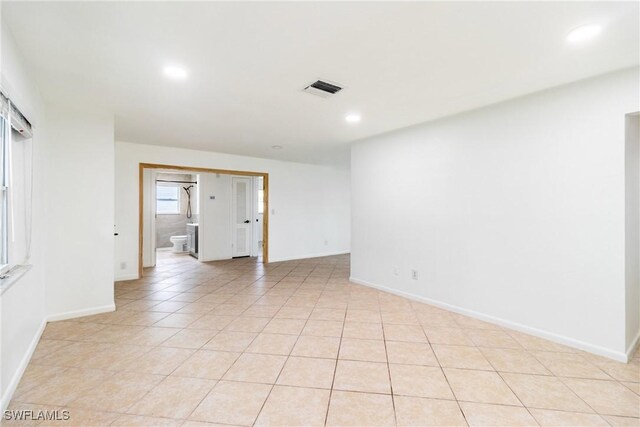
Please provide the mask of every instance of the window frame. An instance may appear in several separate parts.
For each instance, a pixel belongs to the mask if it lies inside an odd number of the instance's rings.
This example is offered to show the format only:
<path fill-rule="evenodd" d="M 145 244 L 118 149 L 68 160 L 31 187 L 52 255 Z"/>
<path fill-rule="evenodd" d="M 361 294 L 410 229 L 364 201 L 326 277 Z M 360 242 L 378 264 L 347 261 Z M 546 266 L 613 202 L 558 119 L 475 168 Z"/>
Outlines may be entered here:
<path fill-rule="evenodd" d="M 10 184 L 9 179 L 10 157 L 9 152 L 11 141 L 11 126 L 8 115 L 9 111 L 5 114 L 0 114 L 0 274 L 3 274 L 11 268 L 9 258 L 9 200 Z"/>
<path fill-rule="evenodd" d="M 155 199 L 156 207 L 156 215 L 180 215 L 182 210 L 182 206 L 181 187 L 176 184 L 168 183 L 156 182 L 156 195 Z M 165 187 L 172 188 L 176 189 L 176 199 L 159 199 L 158 196 L 158 187 Z M 177 202 L 177 211 L 173 212 L 160 212 L 158 208 L 158 201 L 175 201 Z"/>

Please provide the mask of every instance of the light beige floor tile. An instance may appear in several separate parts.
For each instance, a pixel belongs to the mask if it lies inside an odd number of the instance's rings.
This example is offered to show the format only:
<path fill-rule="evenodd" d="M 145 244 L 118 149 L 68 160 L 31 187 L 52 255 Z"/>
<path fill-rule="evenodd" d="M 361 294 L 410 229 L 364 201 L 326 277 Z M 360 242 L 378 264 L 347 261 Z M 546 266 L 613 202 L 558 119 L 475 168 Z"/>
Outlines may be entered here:
<path fill-rule="evenodd" d="M 276 313 L 275 318 L 294 319 L 300 319 L 305 320 L 309 318 L 313 309 L 314 308 L 308 307 L 294 307 L 286 306 L 288 307 L 283 307 Z"/>
<path fill-rule="evenodd" d="M 117 366 L 118 369 L 125 371 L 164 375 L 169 375 L 179 366 L 193 354 L 194 350 L 189 349 L 166 347 L 158 347 L 151 350 L 143 355 L 119 364 Z"/>
<path fill-rule="evenodd" d="M 355 427 L 370 426 L 395 426 L 394 410 L 391 396 L 378 394 L 345 392 L 336 390 L 332 392 L 328 412 L 326 426 L 351 426 Z"/>
<path fill-rule="evenodd" d="M 92 335 L 107 327 L 107 325 L 90 323 L 82 323 L 67 321 L 59 321 L 57 322 L 52 322 L 48 323 L 42 335 L 42 339 L 67 340 L 79 340 Z"/>
<path fill-rule="evenodd" d="M 390 364 L 389 367 L 391 379 L 391 383 L 394 395 L 398 395 L 447 399 L 454 399 L 454 396 L 440 367 L 421 366 L 411 365 L 402 365 Z"/>
<path fill-rule="evenodd" d="M 631 362 L 627 363 L 613 362 L 606 362 L 598 365 L 598 367 L 613 378 L 619 381 L 632 382 L 640 385 L 640 363 Z"/>
<path fill-rule="evenodd" d="M 526 407 L 545 409 L 551 409 L 578 412 L 594 412 L 591 408 L 571 390 L 563 384 L 561 380 L 555 377 L 507 373 L 503 373 L 502 377 L 516 395 Z"/>
<path fill-rule="evenodd" d="M 263 332 L 268 333 L 281 334 L 300 335 L 305 325 L 306 321 L 301 319 L 279 319 L 274 318 L 268 323 Z"/>
<path fill-rule="evenodd" d="M 246 352 L 255 353 L 281 355 L 288 355 L 291 351 L 296 343 L 298 337 L 294 335 L 277 334 L 265 333 L 263 332 L 256 337 L 246 350 Z"/>
<path fill-rule="evenodd" d="M 640 395 L 640 383 L 634 382 L 622 382 L 622 384 L 626 386 L 628 388 L 633 391 L 637 394 Z"/>
<path fill-rule="evenodd" d="M 488 348 L 480 348 L 481 352 L 493 367 L 496 370 L 500 372 L 506 372 L 530 374 L 551 375 L 551 373 L 526 350 L 516 349 Z"/>
<path fill-rule="evenodd" d="M 517 341 L 526 349 L 532 351 L 542 351 L 559 352 L 574 353 L 577 351 L 569 347 L 546 340 L 541 338 L 515 331 L 507 330 L 507 333 Z"/>
<path fill-rule="evenodd" d="M 382 326 L 380 323 L 345 321 L 344 325 L 343 336 L 345 338 L 372 339 L 379 340 L 383 340 L 384 338 Z"/>
<path fill-rule="evenodd" d="M 337 358 L 347 360 L 354 360 L 378 362 L 386 362 L 387 360 L 386 350 L 384 341 L 376 340 L 367 340 L 347 338 L 343 338 L 340 345 L 339 356 Z"/>
<path fill-rule="evenodd" d="M 219 332 L 219 331 L 203 329 L 183 329 L 160 345 L 164 347 L 173 347 L 191 349 L 197 349 L 201 347 L 205 344 Z"/>
<path fill-rule="evenodd" d="M 275 263 L 265 267 L 251 259 L 204 263 L 164 252 L 156 269 L 145 269 L 144 279 L 115 284 L 117 311 L 49 324 L 9 408 L 66 408 L 75 412 L 76 425 L 180 425 L 195 406 L 201 417 L 190 419 L 183 426 L 252 425 L 263 407 L 258 424 L 323 424 L 328 400 L 332 396 L 328 424 L 394 424 L 392 389 L 399 425 L 464 424 L 455 396 L 460 400 L 471 424 L 501 425 L 536 424 L 522 404 L 544 425 L 602 425 L 604 418 L 610 425 L 640 425 L 640 352 L 627 365 L 498 326 L 349 282 L 349 256 L 340 256 Z M 226 375 L 232 380 L 215 383 Z"/>
<path fill-rule="evenodd" d="M 599 368 L 586 360 L 585 358 L 578 354 L 569 353 L 547 352 L 535 351 L 531 354 L 556 376 L 566 377 L 598 379 L 611 380 L 612 378 Z"/>
<path fill-rule="evenodd" d="M 389 341 L 386 344 L 387 355 L 389 363 L 404 364 L 439 366 L 438 362 L 429 344 L 411 342 Z"/>
<path fill-rule="evenodd" d="M 309 320 L 306 324 L 302 331 L 302 335 L 320 336 L 331 337 L 341 337 L 342 333 L 343 326 L 343 322 L 339 321 L 310 320 Z"/>
<path fill-rule="evenodd" d="M 315 308 L 310 315 L 310 319 L 319 320 L 334 320 L 343 321 L 346 314 L 346 310 L 326 308 Z"/>
<path fill-rule="evenodd" d="M 44 381 L 42 384 L 34 387 L 24 393 L 17 396 L 21 402 L 36 404 L 51 405 L 67 405 L 87 391 L 96 387 L 105 380 L 110 377 L 111 373 L 104 371 L 80 369 L 71 368 L 66 370 L 61 374 Z"/>
<path fill-rule="evenodd" d="M 241 352 L 245 350 L 255 338 L 259 334 L 255 333 L 238 332 L 226 331 L 221 331 L 202 347 L 202 349 L 211 350 L 215 350 L 235 352 Z"/>
<path fill-rule="evenodd" d="M 157 346 L 171 337 L 180 331 L 180 328 L 166 327 L 161 327 L 151 326 L 153 327 L 148 327 L 133 336 L 128 340 L 128 344 L 138 346 Z"/>
<path fill-rule="evenodd" d="M 217 381 L 193 378 L 168 377 L 157 386 L 150 391 L 144 398 L 133 405 L 127 412 L 133 414 L 171 418 L 178 418 L 182 419 L 187 418 L 214 386 Z"/>
<path fill-rule="evenodd" d="M 538 424 L 526 409 L 521 407 L 487 404 L 483 404 L 467 402 L 460 402 L 460 406 L 465 416 L 469 426 L 494 426 L 498 427 L 511 426 L 537 426 Z"/>
<path fill-rule="evenodd" d="M 257 426 L 323 426 L 324 424 L 329 402 L 330 390 L 323 390 L 297 387 L 275 386 L 271 392 L 255 424 Z"/>
<path fill-rule="evenodd" d="M 410 306 L 393 311 L 381 311 L 382 321 L 385 324 L 398 324 L 415 325 L 419 325 L 418 318 L 412 311 Z"/>
<path fill-rule="evenodd" d="M 415 397 L 399 396 L 394 395 L 395 409 L 398 426 L 468 426 L 459 407 L 457 402 L 453 401 L 422 398 Z"/>
<path fill-rule="evenodd" d="M 220 381 L 209 394 L 194 411 L 190 416 L 190 419 L 195 420 L 226 424 L 250 426 L 254 423 L 271 389 L 270 385 L 261 384 L 230 382 Z"/>
<path fill-rule="evenodd" d="M 202 317 L 202 313 L 172 313 L 155 323 L 154 326 L 159 327 L 184 328 L 188 326 L 199 318 Z"/>
<path fill-rule="evenodd" d="M 608 424 L 603 418 L 596 414 L 591 414 L 572 412 L 558 411 L 554 410 L 534 409 L 529 408 L 530 412 L 540 425 L 544 427 L 557 427 L 564 426 L 568 427 L 581 426 L 608 426 Z"/>
<path fill-rule="evenodd" d="M 227 316 L 207 314 L 196 320 L 187 327 L 192 328 L 202 329 L 217 330 L 222 330 L 226 327 L 238 317 L 234 316 Z"/>
<path fill-rule="evenodd" d="M 78 408 L 62 408 L 62 410 L 68 410 L 69 420 L 65 421 L 57 421 L 53 423 L 53 425 L 60 426 L 70 425 L 81 426 L 105 426 L 110 425 L 122 415 L 118 413 L 88 410 Z M 45 422 L 42 422 L 35 424 L 40 426 L 48 424 Z M 50 410 L 53 408 L 48 408 L 46 409 Z"/>
<path fill-rule="evenodd" d="M 33 355 L 31 360 L 34 362 L 48 357 L 57 351 L 72 344 L 72 341 L 52 340 L 45 339 L 41 339 L 36 348 Z"/>
<path fill-rule="evenodd" d="M 304 335 L 299 337 L 291 354 L 293 356 L 299 356 L 337 359 L 340 343 L 340 338 L 334 337 L 327 337 L 305 336 Z"/>
<path fill-rule="evenodd" d="M 475 345 L 479 347 L 496 348 L 522 349 L 521 345 L 509 335 L 505 332 L 500 330 L 474 329 L 467 329 L 465 332 Z"/>
<path fill-rule="evenodd" d="M 165 377 L 158 375 L 146 374 L 134 372 L 125 372 L 123 373 L 118 373 L 104 380 L 101 384 L 96 387 L 84 392 L 81 396 L 70 404 L 71 407 L 79 407 L 92 410 L 120 412 L 125 412 L 133 404 L 139 400 L 149 391 L 157 385 Z"/>
<path fill-rule="evenodd" d="M 122 415 L 111 424 L 111 426 L 124 427 L 174 427 L 181 426 L 182 420 L 158 417 L 152 417 L 133 415 Z"/>
<path fill-rule="evenodd" d="M 333 389 L 337 390 L 366 392 L 375 393 L 390 393 L 390 388 L 389 373 L 387 364 L 383 363 L 354 361 L 339 360 L 337 364 Z"/>
<path fill-rule="evenodd" d="M 155 312 L 142 312 L 132 313 L 132 314 L 121 320 L 119 324 L 127 325 L 144 326 L 150 326 L 154 324 L 167 316 L 171 313 Z"/>
<path fill-rule="evenodd" d="M 459 327 L 469 329 L 499 330 L 501 327 L 497 325 L 477 319 L 459 314 L 453 312 L 452 315 Z"/>
<path fill-rule="evenodd" d="M 220 379 L 235 362 L 241 353 L 211 351 L 213 350 L 199 350 L 177 368 L 172 374 L 175 376 L 211 379 Z"/>
<path fill-rule="evenodd" d="M 429 326 L 424 328 L 425 334 L 427 335 L 428 339 L 431 344 L 457 345 L 470 346 L 474 345 L 470 338 L 466 335 L 462 329 L 458 328 Z"/>
<path fill-rule="evenodd" d="M 627 417 L 613 416 L 607 415 L 603 417 L 611 426 L 616 427 L 640 427 L 640 418 Z"/>
<path fill-rule="evenodd" d="M 304 387 L 323 388 L 330 389 L 332 385 L 335 371 L 336 361 L 332 359 L 319 359 L 304 357 L 289 357 L 276 383 L 282 385 Z"/>
<path fill-rule="evenodd" d="M 457 399 L 463 401 L 521 406 L 520 402 L 499 375 L 495 372 L 445 368 L 444 373 Z"/>
<path fill-rule="evenodd" d="M 14 392 L 13 397 L 18 398 L 26 392 L 36 387 L 41 386 L 50 380 L 62 375 L 69 368 L 42 365 L 38 365 L 32 363 L 27 368 L 20 381 L 18 386 Z"/>
<path fill-rule="evenodd" d="M 428 341 L 424 331 L 421 326 L 415 325 L 386 324 L 385 324 L 383 328 L 385 340 L 390 341 L 419 342 L 427 343 Z"/>
<path fill-rule="evenodd" d="M 356 309 L 348 308 L 346 316 L 346 321 L 360 322 L 364 322 L 381 323 L 380 311 L 361 309 Z"/>
<path fill-rule="evenodd" d="M 436 344 L 432 345 L 432 347 L 441 366 L 445 367 L 482 370 L 493 370 L 493 368 L 482 354 L 478 348 L 462 346 L 452 346 Z"/>
<path fill-rule="evenodd" d="M 634 417 L 640 417 L 640 397 L 619 383 L 608 381 L 584 379 L 567 379 L 562 381 L 596 411 L 601 414 Z"/>
<path fill-rule="evenodd" d="M 243 353 L 236 361 L 223 377 L 224 380 L 274 384 L 287 358 L 284 356 Z"/>

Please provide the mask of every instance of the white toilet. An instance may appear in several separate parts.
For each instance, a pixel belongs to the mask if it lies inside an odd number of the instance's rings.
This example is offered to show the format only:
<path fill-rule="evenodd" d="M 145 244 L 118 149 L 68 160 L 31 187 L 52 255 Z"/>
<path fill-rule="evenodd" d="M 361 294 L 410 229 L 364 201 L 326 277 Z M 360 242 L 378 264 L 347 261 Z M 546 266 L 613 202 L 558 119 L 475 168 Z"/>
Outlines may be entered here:
<path fill-rule="evenodd" d="M 185 235 L 177 235 L 179 236 L 174 236 L 170 237 L 170 241 L 173 245 L 172 252 L 177 253 L 181 253 L 185 252 L 185 246 L 187 242 L 187 236 Z"/>

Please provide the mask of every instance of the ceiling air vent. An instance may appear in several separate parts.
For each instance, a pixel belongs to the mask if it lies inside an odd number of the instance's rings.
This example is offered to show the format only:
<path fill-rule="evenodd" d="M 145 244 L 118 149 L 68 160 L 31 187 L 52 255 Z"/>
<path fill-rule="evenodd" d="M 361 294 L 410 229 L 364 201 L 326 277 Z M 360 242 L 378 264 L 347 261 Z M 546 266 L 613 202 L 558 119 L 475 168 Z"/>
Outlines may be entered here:
<path fill-rule="evenodd" d="M 335 83 L 331 83 L 323 80 L 318 80 L 305 87 L 304 90 L 305 92 L 316 95 L 322 97 L 328 97 L 337 93 L 343 89 L 343 88 Z"/>

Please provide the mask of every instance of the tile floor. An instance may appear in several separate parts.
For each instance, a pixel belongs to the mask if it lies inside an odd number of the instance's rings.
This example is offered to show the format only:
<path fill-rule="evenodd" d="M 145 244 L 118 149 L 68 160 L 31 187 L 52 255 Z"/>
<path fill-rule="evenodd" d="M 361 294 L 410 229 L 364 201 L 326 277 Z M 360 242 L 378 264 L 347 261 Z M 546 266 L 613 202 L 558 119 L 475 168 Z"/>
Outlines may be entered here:
<path fill-rule="evenodd" d="M 71 417 L 69 421 L 39 423 L 51 425 L 178 426 L 235 425 L 423 426 L 430 425 L 511 426 L 520 425 L 565 426 L 609 425 L 640 426 L 640 355 L 626 365 L 430 306 L 350 283 L 348 255 L 271 264 L 267 268 L 251 259 L 200 264 L 188 257 L 164 257 L 160 266 L 148 271 L 142 280 L 116 283 L 117 311 L 48 325 L 9 409 L 67 409 Z"/>

